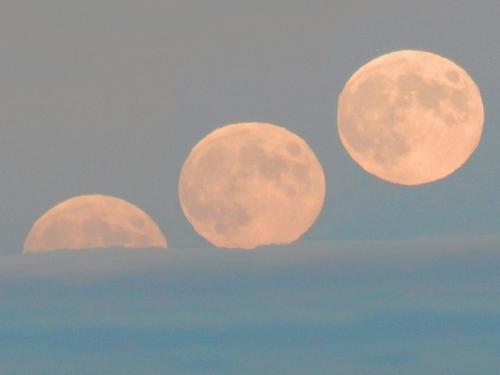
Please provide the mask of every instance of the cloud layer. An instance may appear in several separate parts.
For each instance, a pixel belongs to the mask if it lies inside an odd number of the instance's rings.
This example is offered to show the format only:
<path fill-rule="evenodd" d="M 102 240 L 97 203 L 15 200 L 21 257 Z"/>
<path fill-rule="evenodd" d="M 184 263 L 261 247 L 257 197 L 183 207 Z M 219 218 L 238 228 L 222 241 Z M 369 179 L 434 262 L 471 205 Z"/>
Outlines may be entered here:
<path fill-rule="evenodd" d="M 335 372 L 345 374 L 416 374 L 468 373 L 495 374 L 498 362 L 500 316 L 499 293 L 500 238 L 484 236 L 458 239 L 440 238 L 405 241 L 304 243 L 289 247 L 272 247 L 251 252 L 209 249 L 172 249 L 170 253 L 159 251 L 111 251 L 16 256 L 0 258 L 0 372 L 12 374 L 94 374 L 117 373 L 222 374 L 281 373 L 294 374 Z"/>

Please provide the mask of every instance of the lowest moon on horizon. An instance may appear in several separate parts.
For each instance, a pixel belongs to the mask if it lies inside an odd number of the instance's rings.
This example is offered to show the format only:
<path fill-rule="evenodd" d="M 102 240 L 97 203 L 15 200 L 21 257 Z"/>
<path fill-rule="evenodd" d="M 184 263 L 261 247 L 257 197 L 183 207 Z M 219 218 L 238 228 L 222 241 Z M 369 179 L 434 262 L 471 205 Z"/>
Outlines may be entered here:
<path fill-rule="evenodd" d="M 179 185 L 179 196 L 182 209 L 188 220 L 199 234 L 217 247 L 251 249 L 263 245 L 291 243 L 299 238 L 315 221 L 323 206 L 325 194 L 325 180 L 323 170 L 315 154 L 303 139 L 282 127 L 263 123 L 243 123 L 224 126 L 214 131 L 195 145 L 184 164 L 181 173 Z"/>
<path fill-rule="evenodd" d="M 165 237 L 157 225 L 150 216 L 138 207 L 122 199 L 103 195 L 83 195 L 74 197 L 56 205 L 39 218 L 34 224 L 26 238 L 24 245 L 24 252 L 40 252 L 56 250 L 81 250 L 101 248 L 167 248 L 167 242 Z"/>
<path fill-rule="evenodd" d="M 480 143 L 484 119 L 484 109 L 479 89 L 465 70 L 448 59 L 432 53 L 421 51 L 406 50 L 386 54 L 371 61 L 356 71 L 346 84 L 339 97 L 337 119 L 340 139 L 349 154 L 364 170 L 384 180 L 403 185 L 419 185 L 442 179 L 455 171 L 464 164 Z"/>

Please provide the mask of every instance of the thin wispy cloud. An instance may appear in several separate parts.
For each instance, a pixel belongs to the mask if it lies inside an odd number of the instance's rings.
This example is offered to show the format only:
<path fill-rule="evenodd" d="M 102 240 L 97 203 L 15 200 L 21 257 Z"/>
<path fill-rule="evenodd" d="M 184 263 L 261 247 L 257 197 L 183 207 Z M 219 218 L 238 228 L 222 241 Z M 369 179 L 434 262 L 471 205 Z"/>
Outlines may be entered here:
<path fill-rule="evenodd" d="M 435 267 L 447 263 L 456 267 L 489 267 L 496 258 L 500 256 L 500 236 L 466 236 L 464 237 L 433 237 L 402 240 L 358 241 L 334 241 L 304 242 L 286 246 L 272 246 L 252 251 L 232 250 L 224 250 L 212 248 L 153 250 L 133 250 L 57 251 L 44 254 L 30 254 L 1 257 L 0 268 L 0 280 L 18 280 L 35 278 L 58 279 L 78 282 L 110 279 L 142 274 L 185 279 L 195 278 L 200 274 L 212 274 L 216 277 L 222 272 L 254 272 L 259 273 L 315 269 L 322 273 L 338 274 L 349 276 L 350 272 L 357 274 L 362 278 L 378 274 L 383 270 L 394 272 L 411 272 L 415 270 Z M 358 272 L 361 267 L 364 271 Z"/>

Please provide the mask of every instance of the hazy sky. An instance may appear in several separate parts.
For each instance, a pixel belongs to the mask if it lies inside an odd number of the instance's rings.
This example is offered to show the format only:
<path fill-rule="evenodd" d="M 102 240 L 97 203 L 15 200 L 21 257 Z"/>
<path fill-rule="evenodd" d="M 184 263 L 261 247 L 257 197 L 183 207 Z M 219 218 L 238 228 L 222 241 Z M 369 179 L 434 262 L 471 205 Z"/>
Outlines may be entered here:
<path fill-rule="evenodd" d="M 192 145 L 215 127 L 235 122 L 256 120 L 281 124 L 305 138 L 315 150 L 324 167 L 328 184 L 326 205 L 320 218 L 305 239 L 376 239 L 439 235 L 499 233 L 500 137 L 500 83 L 498 42 L 500 9 L 499 1 L 294 1 L 125 1 L 33 1 L 3 0 L 0 5 L 0 125 L 0 191 L 2 254 L 17 254 L 33 221 L 54 204 L 73 195 L 92 193 L 116 195 L 139 205 L 154 217 L 174 247 L 205 246 L 205 242 L 194 233 L 182 215 L 177 198 L 177 185 L 180 168 Z M 480 86 L 486 110 L 486 121 L 481 145 L 464 168 L 441 182 L 414 188 L 395 186 L 367 175 L 350 159 L 340 144 L 336 130 L 336 101 L 343 84 L 358 67 L 374 57 L 396 49 L 423 49 L 447 56 L 466 69 Z"/>
<path fill-rule="evenodd" d="M 500 275 L 498 271 L 500 236 L 431 240 L 310 243 L 307 248 L 294 245 L 286 248 L 248 252 L 172 249 L 170 257 L 161 252 L 96 252 L 92 254 L 49 254 L 2 257 L 0 265 L 0 373 L 17 375 L 126 375 L 167 373 L 172 375 L 241 374 L 265 374 L 420 375 L 424 374 L 497 375 L 500 364 Z"/>
<path fill-rule="evenodd" d="M 496 0 L 327 0 L 323 1 L 287 0 L 140 0 L 1 0 L 0 9 L 0 373 L 12 375 L 189 374 L 351 375 L 497 374 L 500 363 L 500 219 L 500 47 L 500 2 Z M 346 80 L 357 68 L 378 55 L 398 49 L 423 49 L 446 56 L 466 69 L 481 89 L 487 118 L 481 143 L 467 164 L 455 174 L 436 183 L 412 188 L 394 185 L 369 176 L 354 163 L 341 146 L 336 129 L 336 100 Z M 326 205 L 317 223 L 298 244 L 247 252 L 211 250 L 184 219 L 176 195 L 181 165 L 195 142 L 216 127 L 245 120 L 277 123 L 300 135 L 312 146 L 325 169 L 327 184 Z M 146 210 L 165 232 L 172 252 L 104 252 L 20 255 L 24 238 L 34 221 L 53 205 L 73 195 L 98 193 L 122 197 Z"/>

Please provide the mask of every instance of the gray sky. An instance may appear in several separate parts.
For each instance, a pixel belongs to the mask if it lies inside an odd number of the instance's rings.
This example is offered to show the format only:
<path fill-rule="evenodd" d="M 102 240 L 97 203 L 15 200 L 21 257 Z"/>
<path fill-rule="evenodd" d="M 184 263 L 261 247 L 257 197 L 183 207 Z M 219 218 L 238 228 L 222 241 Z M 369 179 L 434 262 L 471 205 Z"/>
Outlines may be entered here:
<path fill-rule="evenodd" d="M 147 0 L 1 0 L 0 5 L 0 269 L 0 373 L 65 375 L 136 374 L 231 374 L 420 374 L 497 375 L 500 364 L 500 275 L 498 271 L 500 240 L 500 148 L 500 51 L 498 47 L 500 4 L 497 0 L 326 0 L 322 1 L 274 0 L 233 1 Z M 362 171 L 343 150 L 336 132 L 336 101 L 345 81 L 360 66 L 376 56 L 398 49 L 423 49 L 446 56 L 465 68 L 481 88 L 487 117 L 481 144 L 465 167 L 438 183 L 410 188 L 383 182 Z M 327 180 L 327 200 L 322 215 L 303 240 L 290 246 L 259 249 L 253 252 L 211 250 L 183 218 L 177 198 L 178 177 L 183 161 L 194 144 L 215 127 L 240 121 L 262 121 L 280 124 L 306 139 L 323 163 Z M 114 195 L 133 202 L 153 216 L 168 238 L 171 253 L 114 251 L 20 255 L 23 240 L 34 220 L 55 204 L 71 196 L 91 193 Z"/>
<path fill-rule="evenodd" d="M 165 232 L 171 245 L 180 247 L 209 246 L 193 232 L 180 211 L 176 192 L 180 166 L 192 146 L 214 127 L 234 122 L 257 120 L 281 124 L 305 138 L 316 152 L 324 167 L 328 185 L 326 206 L 317 223 L 306 236 L 306 240 L 333 239 L 380 239 L 425 236 L 499 233 L 500 140 L 500 83 L 498 42 L 500 10 L 499 1 L 432 0 L 416 1 L 298 1 L 292 0 L 216 1 L 35 1 L 3 0 L 0 5 L 0 125 L 0 237 L 3 241 L 2 254 L 17 254 L 33 221 L 56 203 L 74 195 L 92 193 L 115 195 L 133 202 L 151 214 Z M 411 188 L 391 185 L 366 174 L 351 160 L 340 145 L 336 130 L 336 99 L 346 80 L 358 67 L 374 57 L 396 49 L 424 49 L 449 57 L 467 70 L 481 89 L 486 110 L 486 122 L 481 145 L 466 166 L 447 179 L 430 185 Z"/>

